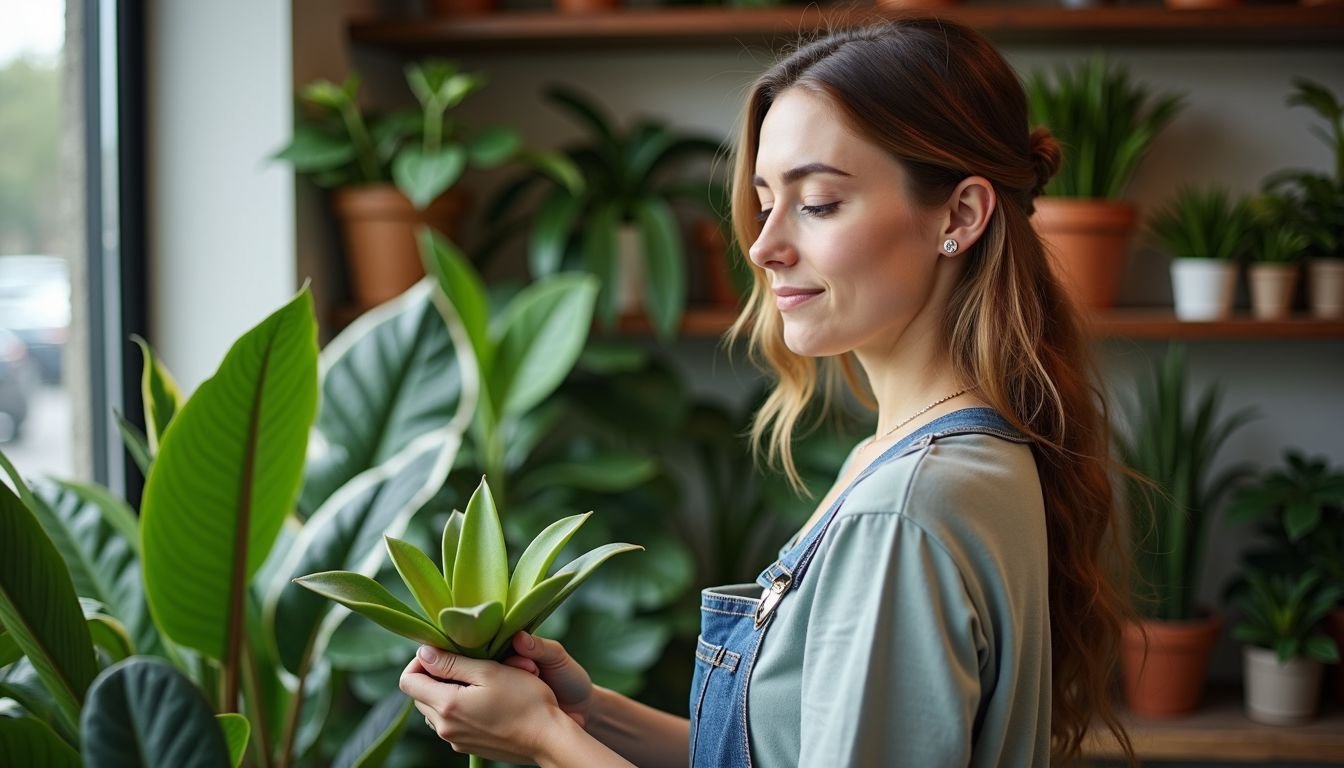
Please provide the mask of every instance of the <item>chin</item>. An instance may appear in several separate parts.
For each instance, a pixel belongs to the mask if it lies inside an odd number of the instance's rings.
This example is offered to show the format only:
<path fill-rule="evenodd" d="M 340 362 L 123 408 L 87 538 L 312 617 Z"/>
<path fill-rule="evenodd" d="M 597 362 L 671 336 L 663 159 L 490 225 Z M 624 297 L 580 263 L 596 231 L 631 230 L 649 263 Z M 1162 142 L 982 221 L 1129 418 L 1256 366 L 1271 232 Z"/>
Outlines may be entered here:
<path fill-rule="evenodd" d="M 784 343 L 790 351 L 799 356 L 806 357 L 825 357 L 839 355 L 849 351 L 849 347 L 812 329 L 800 328 L 786 320 L 784 324 L 783 335 Z"/>

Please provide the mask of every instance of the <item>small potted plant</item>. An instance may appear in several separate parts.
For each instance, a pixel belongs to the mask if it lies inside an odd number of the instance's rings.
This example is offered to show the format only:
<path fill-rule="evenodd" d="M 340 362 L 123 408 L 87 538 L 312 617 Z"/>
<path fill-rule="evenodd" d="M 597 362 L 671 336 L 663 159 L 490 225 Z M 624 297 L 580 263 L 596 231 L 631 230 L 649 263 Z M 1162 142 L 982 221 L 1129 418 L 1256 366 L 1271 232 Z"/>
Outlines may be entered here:
<path fill-rule="evenodd" d="M 687 160 L 712 160 L 721 149 L 721 142 L 710 136 L 676 132 L 659 120 L 642 120 L 623 132 L 592 99 L 566 86 L 548 86 L 544 96 L 590 132 L 586 139 L 562 150 L 582 173 L 585 183 L 581 191 L 548 182 L 544 174 L 530 172 L 505 184 L 486 209 L 486 222 L 497 235 L 492 239 L 496 248 L 511 236 L 530 230 L 529 264 L 533 277 L 542 277 L 564 268 L 581 267 L 602 279 L 597 314 L 609 328 L 618 316 L 647 310 L 655 330 L 665 339 L 675 334 L 686 302 L 687 248 L 671 204 L 678 201 L 688 201 L 718 219 L 713 200 L 727 197 L 707 178 L 688 180 L 675 174 Z M 545 186 L 537 213 L 519 213 L 519 200 L 539 186 Z"/>
<path fill-rule="evenodd" d="M 525 161 L 553 175 L 561 183 L 582 186 L 577 174 L 563 157 L 526 149 L 516 131 L 501 126 L 470 134 L 447 113 L 485 84 L 482 75 L 461 72 L 450 62 L 432 61 L 406 67 L 405 77 L 421 108 L 384 115 L 365 114 L 358 104 L 360 77 L 353 73 L 340 85 L 322 79 L 304 86 L 298 97 L 307 110 L 299 112 L 293 140 L 274 156 L 292 164 L 297 172 L 310 176 L 319 186 L 333 189 L 333 206 L 342 224 L 354 298 L 360 309 L 380 304 L 402 293 L 424 276 L 415 232 L 425 224 L 451 238 L 466 207 L 466 197 L 456 185 L 467 167 L 492 168 L 512 160 Z"/>
<path fill-rule="evenodd" d="M 1324 586 L 1344 590 L 1344 470 L 1332 468 L 1325 457 L 1310 458 L 1294 450 L 1287 450 L 1282 466 L 1266 473 L 1238 491 L 1229 508 L 1229 521 L 1256 523 L 1264 544 L 1246 553 L 1245 558 L 1250 567 L 1275 572 L 1287 572 L 1310 568 L 1321 575 Z M 1326 616 L 1326 627 L 1340 651 L 1344 654 L 1344 602 L 1337 601 Z M 1336 696 L 1344 702 L 1344 664 L 1336 667 Z M 1244 587 L 1240 581 L 1229 586 L 1228 594 Z"/>
<path fill-rule="evenodd" d="M 1247 644 L 1243 651 L 1246 712 L 1251 719 L 1273 725 L 1296 725 L 1315 717 L 1320 691 L 1322 664 L 1339 662 L 1339 652 L 1331 639 L 1317 630 L 1319 623 L 1344 595 L 1344 588 L 1325 583 L 1321 573 L 1312 569 L 1304 573 L 1270 573 L 1253 568 L 1245 572 L 1246 588 L 1234 597 L 1234 604 L 1242 611 L 1242 618 L 1233 630 L 1233 637 Z"/>
<path fill-rule="evenodd" d="M 1300 231 L 1307 240 L 1308 286 L 1309 304 L 1313 315 L 1320 318 L 1344 318 L 1344 106 L 1330 90 L 1310 80 L 1300 78 L 1293 81 L 1296 89 L 1287 99 L 1290 106 L 1307 106 L 1326 121 L 1326 128 L 1316 127 L 1316 135 L 1329 146 L 1334 156 L 1333 175 L 1301 170 L 1289 170 L 1272 175 L 1265 182 L 1265 190 L 1286 196 L 1290 201 Z"/>
<path fill-rule="evenodd" d="M 1136 408 L 1129 409 L 1128 429 L 1117 429 L 1117 451 L 1127 466 L 1144 479 L 1127 484 L 1127 503 L 1132 520 L 1136 604 L 1144 617 L 1142 623 L 1125 627 L 1122 648 L 1123 687 L 1129 709 L 1148 717 L 1174 717 L 1193 710 L 1200 700 L 1210 652 L 1218 636 L 1222 621 L 1216 612 L 1195 604 L 1205 551 L 1209 520 L 1224 493 L 1249 472 L 1245 466 L 1233 466 L 1212 478 L 1208 477 L 1216 454 L 1231 434 L 1253 417 L 1249 410 L 1240 410 L 1223 419 L 1219 413 L 1220 394 L 1215 386 L 1203 392 L 1194 411 L 1188 410 L 1184 349 L 1172 346 L 1147 387 L 1141 385 Z"/>
<path fill-rule="evenodd" d="M 1262 195 L 1252 202 L 1254 229 L 1251 236 L 1248 273 L 1253 315 L 1259 319 L 1280 319 L 1289 316 L 1300 270 L 1301 256 L 1309 241 L 1298 231 L 1289 198 L 1278 195 Z"/>
<path fill-rule="evenodd" d="M 1176 316 L 1179 320 L 1202 321 L 1221 319 L 1230 316 L 1236 283 L 1238 258 L 1246 251 L 1251 222 L 1250 209 L 1243 200 L 1235 199 L 1225 190 L 1218 188 L 1204 190 L 1188 187 L 1179 191 L 1175 201 L 1152 216 L 1149 225 L 1151 235 L 1172 258 L 1171 273 Z"/>
<path fill-rule="evenodd" d="M 1134 206 L 1121 200 L 1137 167 L 1156 137 L 1182 107 L 1182 97 L 1175 95 L 1156 96 L 1147 88 L 1131 81 L 1126 69 L 1097 57 L 1076 69 L 1058 68 L 1052 82 L 1039 72 L 1029 78 L 1027 86 L 1031 122 L 1048 127 L 1064 148 L 1062 167 L 1035 202 L 1034 224 L 1052 256 L 1059 275 L 1077 303 L 1084 308 L 1103 309 L 1112 307 L 1138 214 Z"/>

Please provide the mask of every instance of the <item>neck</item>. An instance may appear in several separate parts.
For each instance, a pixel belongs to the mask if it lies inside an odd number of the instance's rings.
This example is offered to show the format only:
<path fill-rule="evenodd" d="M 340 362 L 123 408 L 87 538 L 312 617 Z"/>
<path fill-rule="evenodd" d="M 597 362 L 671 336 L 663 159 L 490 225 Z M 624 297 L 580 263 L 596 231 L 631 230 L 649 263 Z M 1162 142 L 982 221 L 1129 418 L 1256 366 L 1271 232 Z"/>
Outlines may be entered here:
<path fill-rule="evenodd" d="M 954 394 L 970 385 L 956 376 L 945 345 L 936 342 L 942 335 L 918 327 L 919 323 L 914 323 L 897 343 L 891 347 L 877 352 L 856 350 L 856 355 L 865 372 L 878 404 L 878 423 L 875 435 L 884 436 L 896 426 L 937 400 Z M 931 408 L 924 416 L 932 418 L 942 413 L 962 407 L 967 394 Z M 927 419 L 915 419 L 898 432 L 915 426 Z"/>

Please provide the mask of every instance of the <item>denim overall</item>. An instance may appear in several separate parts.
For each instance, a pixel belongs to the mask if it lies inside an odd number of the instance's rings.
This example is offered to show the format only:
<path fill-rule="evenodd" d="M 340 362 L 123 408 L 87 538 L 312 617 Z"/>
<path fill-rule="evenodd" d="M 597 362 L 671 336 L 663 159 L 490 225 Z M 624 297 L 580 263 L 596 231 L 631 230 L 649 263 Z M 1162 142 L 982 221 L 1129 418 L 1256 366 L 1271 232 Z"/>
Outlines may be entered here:
<path fill-rule="evenodd" d="M 955 434 L 983 433 L 1023 442 L 1023 436 L 996 412 L 988 408 L 966 408 L 936 418 L 888 448 L 854 479 L 806 535 L 759 575 L 756 582 L 702 590 L 701 621 L 690 700 L 690 760 L 692 768 L 749 768 L 752 764 L 747 731 L 747 683 L 770 618 L 782 599 L 801 582 L 827 528 L 854 486 L 886 462 L 927 448 L 934 440 Z"/>

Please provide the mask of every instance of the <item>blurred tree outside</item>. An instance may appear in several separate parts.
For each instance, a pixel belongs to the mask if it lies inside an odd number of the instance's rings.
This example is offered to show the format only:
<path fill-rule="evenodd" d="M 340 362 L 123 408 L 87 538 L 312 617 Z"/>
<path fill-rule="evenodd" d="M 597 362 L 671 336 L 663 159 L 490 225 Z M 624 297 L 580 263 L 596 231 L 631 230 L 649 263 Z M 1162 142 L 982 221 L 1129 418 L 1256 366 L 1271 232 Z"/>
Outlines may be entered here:
<path fill-rule="evenodd" d="M 25 55 L 14 59 L 0 67 L 0 254 L 37 253 L 59 253 L 59 151 L 61 132 L 61 76 L 59 63 Z"/>

